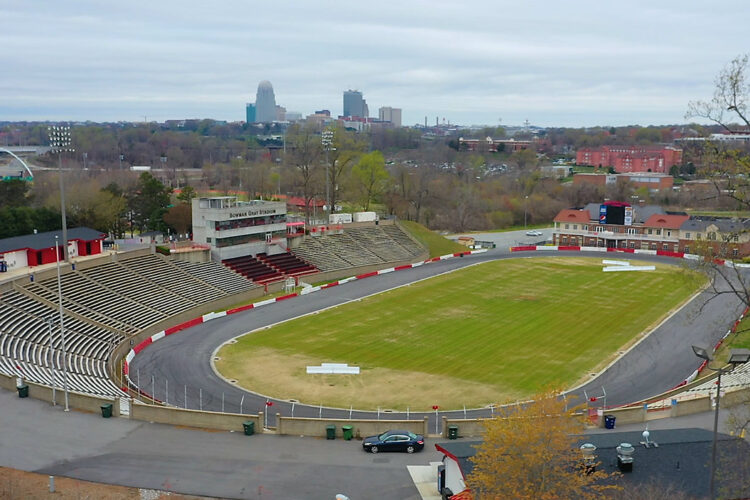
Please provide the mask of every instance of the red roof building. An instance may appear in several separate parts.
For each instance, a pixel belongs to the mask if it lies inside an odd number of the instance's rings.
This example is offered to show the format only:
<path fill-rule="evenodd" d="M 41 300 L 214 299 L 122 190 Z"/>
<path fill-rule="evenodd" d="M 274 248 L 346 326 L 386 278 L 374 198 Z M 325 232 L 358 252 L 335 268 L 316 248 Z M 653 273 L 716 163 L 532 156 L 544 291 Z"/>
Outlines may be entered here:
<path fill-rule="evenodd" d="M 672 166 L 682 164 L 682 149 L 669 146 L 602 146 L 597 148 L 580 148 L 576 154 L 576 164 L 581 165 L 586 165 L 604 167 L 612 167 L 617 173 L 642 172 L 653 172 L 667 174 Z"/>

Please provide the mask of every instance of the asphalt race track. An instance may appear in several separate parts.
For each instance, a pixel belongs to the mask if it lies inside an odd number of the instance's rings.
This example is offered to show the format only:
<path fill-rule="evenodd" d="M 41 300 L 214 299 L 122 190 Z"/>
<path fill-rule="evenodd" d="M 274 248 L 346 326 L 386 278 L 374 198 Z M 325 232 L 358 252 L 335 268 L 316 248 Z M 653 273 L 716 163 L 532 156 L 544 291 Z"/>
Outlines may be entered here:
<path fill-rule="evenodd" d="M 232 412 L 239 412 L 242 401 L 242 413 L 256 413 L 265 409 L 268 397 L 245 391 L 221 379 L 212 371 L 211 358 L 219 345 L 241 334 L 301 315 L 310 313 L 467 266 L 491 260 L 513 258 L 553 257 L 559 258 L 588 256 L 600 259 L 607 255 L 599 252 L 510 252 L 497 249 L 483 253 L 431 263 L 415 268 L 356 281 L 210 321 L 161 339 L 140 352 L 130 364 L 130 376 L 133 381 L 139 380 L 142 390 L 172 405 L 184 407 L 187 392 L 187 408 Z M 692 351 L 691 345 L 713 346 L 726 332 L 742 312 L 743 304 L 734 294 L 716 294 L 711 288 L 700 294 L 607 368 L 570 393 L 582 398 L 584 389 L 588 395 L 601 396 L 604 388 L 609 406 L 639 401 L 668 390 L 680 383 L 701 364 Z M 294 417 L 349 418 L 351 410 L 302 405 L 294 404 Z M 617 253 L 618 258 L 653 261 L 679 266 L 689 262 L 668 257 Z M 292 415 L 292 403 L 271 399 L 273 405 L 268 413 L 268 426 L 275 426 L 275 414 Z M 358 411 L 354 409 L 352 418 L 406 419 L 407 414 Z M 491 416 L 491 409 L 476 409 L 465 412 L 468 418 Z M 409 418 L 420 419 L 426 414 L 430 419 L 430 430 L 436 425 L 434 413 L 410 413 Z M 440 412 L 440 416 L 464 417 L 464 410 Z M 727 288 L 726 282 L 718 284 L 718 288 Z"/>

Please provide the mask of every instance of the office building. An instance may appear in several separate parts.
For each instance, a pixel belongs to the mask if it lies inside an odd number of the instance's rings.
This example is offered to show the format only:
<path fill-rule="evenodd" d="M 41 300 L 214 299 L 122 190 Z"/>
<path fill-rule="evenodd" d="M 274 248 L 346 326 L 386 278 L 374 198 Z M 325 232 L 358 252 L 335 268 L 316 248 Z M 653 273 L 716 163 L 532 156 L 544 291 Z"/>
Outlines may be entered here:
<path fill-rule="evenodd" d="M 401 127 L 402 121 L 401 119 L 402 111 L 400 108 L 385 107 L 381 107 L 379 110 L 379 120 L 392 123 L 394 127 Z"/>
<path fill-rule="evenodd" d="M 369 115 L 369 110 L 366 102 L 363 96 L 362 92 L 354 90 L 348 90 L 343 93 L 343 117 L 354 117 L 367 118 Z"/>
<path fill-rule="evenodd" d="M 256 96 L 255 107 L 255 122 L 262 123 L 269 123 L 277 120 L 277 110 L 274 92 L 272 85 L 269 81 L 265 80 L 259 83 Z"/>
<path fill-rule="evenodd" d="M 247 103 L 246 106 L 246 123 L 255 123 L 256 121 L 256 111 L 255 104 L 253 103 Z"/>

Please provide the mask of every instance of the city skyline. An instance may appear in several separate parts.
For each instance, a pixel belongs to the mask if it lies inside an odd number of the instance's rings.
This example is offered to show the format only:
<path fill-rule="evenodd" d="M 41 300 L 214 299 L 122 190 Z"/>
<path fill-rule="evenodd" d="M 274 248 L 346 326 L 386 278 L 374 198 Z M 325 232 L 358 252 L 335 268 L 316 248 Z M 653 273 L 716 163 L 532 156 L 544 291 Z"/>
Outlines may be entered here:
<path fill-rule="evenodd" d="M 527 121 L 538 126 L 651 125 L 683 123 L 689 100 L 711 98 L 715 76 L 743 47 L 725 40 L 743 40 L 750 7 L 745 1 L 729 0 L 719 9 L 699 1 L 634 2 L 615 6 L 586 0 L 571 6 L 545 2 L 544 7 L 476 1 L 461 4 L 417 1 L 407 4 L 385 1 L 376 8 L 361 5 L 287 3 L 254 9 L 244 2 L 230 1 L 217 5 L 137 1 L 114 5 L 81 0 L 69 3 L 46 1 L 0 6 L 5 25 L 3 35 L 3 80 L 0 84 L 0 120 L 132 121 L 201 118 L 234 121 L 244 120 L 243 105 L 252 101 L 256 83 L 265 80 L 273 82 L 276 97 L 286 108 L 307 115 L 318 109 L 330 109 L 334 117 L 343 114 L 341 95 L 346 88 L 363 91 L 372 110 L 387 106 L 403 109 L 402 124 L 434 123 L 436 118 L 464 125 L 519 125 Z"/>

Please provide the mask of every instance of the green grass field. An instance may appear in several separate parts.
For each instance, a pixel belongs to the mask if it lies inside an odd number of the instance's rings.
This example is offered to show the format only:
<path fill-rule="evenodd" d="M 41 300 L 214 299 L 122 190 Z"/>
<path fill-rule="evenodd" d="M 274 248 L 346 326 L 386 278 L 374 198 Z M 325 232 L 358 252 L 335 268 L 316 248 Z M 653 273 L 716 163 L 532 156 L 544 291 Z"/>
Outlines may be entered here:
<path fill-rule="evenodd" d="M 400 221 L 401 226 L 406 230 L 418 241 L 428 249 L 430 258 L 454 253 L 467 251 L 469 249 L 430 230 L 422 225 L 412 221 Z"/>
<path fill-rule="evenodd" d="M 518 259 L 485 263 L 417 283 L 247 335 L 221 350 L 216 366 L 225 377 L 238 380 L 241 386 L 278 398 L 299 400 L 306 403 L 358 408 L 427 409 L 436 404 L 443 408 L 475 407 L 525 397 L 550 384 L 567 388 L 599 369 L 688 298 L 705 282 L 700 275 L 674 266 L 658 265 L 654 272 L 603 273 L 600 259 L 570 258 Z M 305 367 L 323 362 L 347 363 L 361 367 L 361 375 L 306 375 Z"/>

